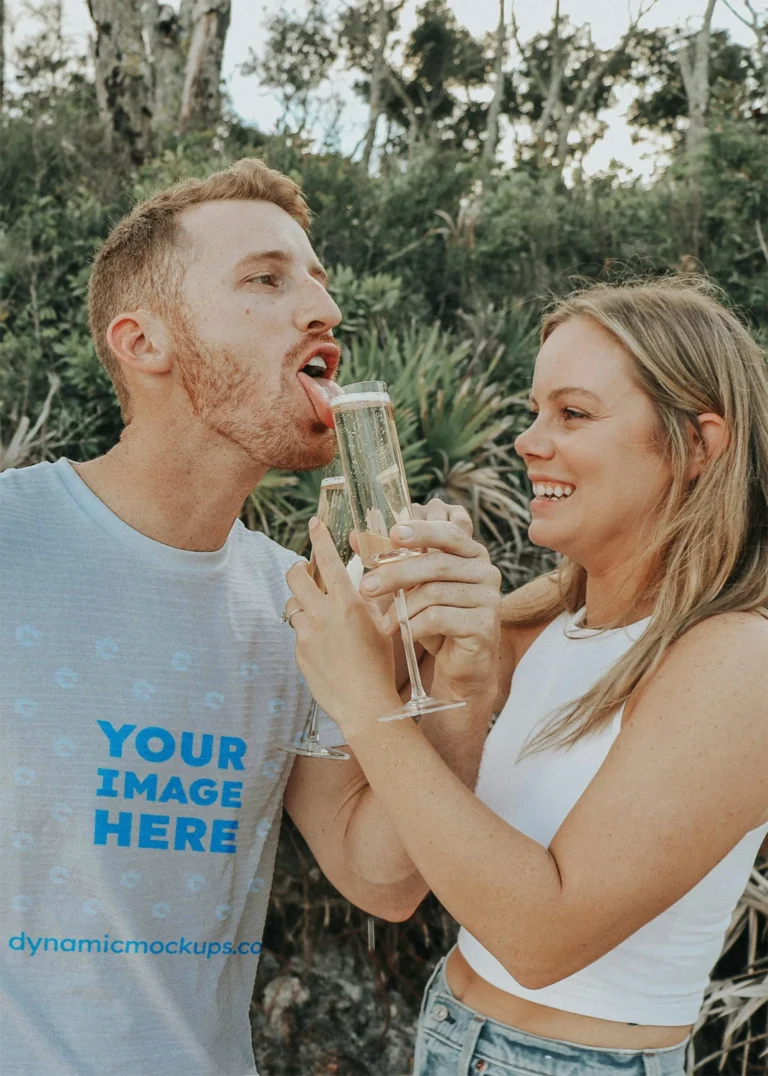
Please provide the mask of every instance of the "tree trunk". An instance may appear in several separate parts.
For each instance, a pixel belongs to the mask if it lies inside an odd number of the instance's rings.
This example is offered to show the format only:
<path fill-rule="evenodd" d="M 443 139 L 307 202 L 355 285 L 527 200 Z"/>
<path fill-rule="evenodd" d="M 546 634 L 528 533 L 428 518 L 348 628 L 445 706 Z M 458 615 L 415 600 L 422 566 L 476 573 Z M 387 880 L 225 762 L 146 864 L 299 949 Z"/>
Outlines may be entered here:
<path fill-rule="evenodd" d="M 545 149 L 545 137 L 548 126 L 560 107 L 563 80 L 567 59 L 564 53 L 562 40 L 560 36 L 560 0 L 557 0 L 553 17 L 551 37 L 551 63 L 549 83 L 545 87 L 538 69 L 534 67 L 534 73 L 540 88 L 546 90 L 545 100 L 542 113 L 534 127 L 534 134 L 536 146 L 536 160 L 538 167 L 543 164 Z"/>
<path fill-rule="evenodd" d="M 711 23 L 716 0 L 707 0 L 707 5 L 700 30 L 693 41 L 680 51 L 679 62 L 688 104 L 689 123 L 686 140 L 686 149 L 690 157 L 696 156 L 700 151 L 707 132 L 706 117 L 709 94 L 709 67 Z"/>
<path fill-rule="evenodd" d="M 699 259 L 701 240 L 702 195 L 701 190 L 701 166 L 706 146 L 707 127 L 706 118 L 709 94 L 709 61 L 711 21 L 716 0 L 708 0 L 701 27 L 694 40 L 680 52 L 679 60 L 688 106 L 689 124 L 686 139 L 686 154 L 690 171 L 685 188 L 690 227 L 689 238 L 691 254 Z"/>
<path fill-rule="evenodd" d="M 375 140 L 376 129 L 381 110 L 381 92 L 385 74 L 385 55 L 387 42 L 389 34 L 388 13 L 385 0 L 380 0 L 377 16 L 377 24 L 378 38 L 371 68 L 370 99 L 368 127 L 362 157 L 362 163 L 367 172 L 370 167 L 370 162 Z"/>
<path fill-rule="evenodd" d="M 142 16 L 140 0 L 88 0 L 88 8 L 96 28 L 94 54 L 97 94 L 108 150 L 120 143 L 126 148 L 133 163 L 139 165 L 149 156 L 151 147 L 151 74 L 142 34 Z"/>
<path fill-rule="evenodd" d="M 743 0 L 750 17 L 747 19 L 741 11 L 733 7 L 729 0 L 723 0 L 727 7 L 745 26 L 752 30 L 755 36 L 759 63 L 761 82 L 764 91 L 768 96 L 768 10 L 761 12 L 753 6 L 751 0 Z M 761 21 L 761 13 L 763 18 L 766 21 Z"/>
<path fill-rule="evenodd" d="M 499 0 L 499 20 L 496 37 L 496 46 L 494 64 L 494 91 L 489 109 L 485 143 L 483 148 L 482 159 L 489 164 L 493 162 L 498 141 L 498 125 L 504 87 L 503 63 L 504 59 L 506 38 L 505 12 L 504 8 L 505 0 Z"/>
<path fill-rule="evenodd" d="M 4 30 L 5 23 L 4 14 L 4 0 L 0 0 L 0 110 L 2 110 L 4 102 L 4 75 L 5 63 Z"/>
<path fill-rule="evenodd" d="M 640 21 L 653 4 L 652 2 L 647 8 L 640 7 L 636 16 L 630 23 L 621 40 L 598 60 L 599 53 L 595 50 L 593 57 L 594 66 L 587 81 L 583 84 L 570 108 L 566 107 L 558 96 L 554 112 L 558 134 L 558 143 L 556 160 L 558 171 L 562 174 L 567 157 L 570 131 L 578 124 L 583 112 L 593 97 L 601 80 L 615 57 L 630 44 L 638 29 Z"/>
<path fill-rule="evenodd" d="M 153 0 L 148 13 L 147 26 L 151 46 L 153 69 L 153 129 L 161 135 L 167 135 L 175 130 L 180 112 L 184 73 L 183 41 L 185 28 L 182 22 L 183 12 L 178 15 L 170 4 L 160 4 Z"/>
<path fill-rule="evenodd" d="M 143 22 L 143 30 L 145 41 L 150 47 L 152 39 L 154 25 L 157 19 L 159 9 L 161 5 L 159 0 L 141 0 L 141 6 Z M 151 56 L 151 47 L 148 48 Z"/>
<path fill-rule="evenodd" d="M 392 69 L 386 66 L 386 76 L 391 86 L 402 102 L 408 118 L 407 149 L 407 156 L 406 169 L 410 168 L 414 163 L 416 152 L 416 145 L 419 140 L 420 131 L 418 115 L 410 99 L 404 89 L 399 79 Z"/>
<path fill-rule="evenodd" d="M 757 36 L 757 48 L 760 65 L 761 81 L 764 93 L 768 98 L 768 23 L 764 26 L 755 28 L 755 32 Z"/>
<path fill-rule="evenodd" d="M 659 0 L 644 0 L 619 43 L 602 55 L 594 48 L 590 62 L 592 69 L 587 80 L 581 87 L 572 105 L 568 108 L 563 101 L 563 82 L 569 57 L 563 40 L 560 35 L 561 19 L 560 0 L 556 0 L 550 36 L 550 72 L 547 80 L 530 52 L 527 56 L 520 39 L 513 6 L 510 18 L 512 33 L 520 54 L 527 59 L 534 80 L 544 100 L 541 115 L 533 126 L 536 165 L 543 166 L 547 131 L 554 120 L 557 137 L 555 160 L 558 172 L 562 174 L 567 156 L 570 131 L 578 125 L 584 110 L 593 96 L 599 83 L 616 55 L 627 46 L 637 32 L 641 19 Z"/>
<path fill-rule="evenodd" d="M 191 13 L 191 31 L 187 53 L 179 116 L 179 126 L 182 131 L 192 126 L 209 129 L 215 127 L 220 118 L 221 100 L 220 84 L 221 80 L 221 67 L 225 40 L 230 21 L 231 0 L 196 0 Z"/>

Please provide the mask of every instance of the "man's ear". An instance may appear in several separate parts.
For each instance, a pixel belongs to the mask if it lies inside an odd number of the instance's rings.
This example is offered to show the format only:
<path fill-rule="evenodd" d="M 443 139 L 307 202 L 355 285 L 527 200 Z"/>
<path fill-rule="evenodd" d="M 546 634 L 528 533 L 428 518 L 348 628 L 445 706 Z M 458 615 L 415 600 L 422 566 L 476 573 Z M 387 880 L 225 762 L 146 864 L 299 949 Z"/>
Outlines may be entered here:
<path fill-rule="evenodd" d="M 117 359 L 127 367 L 138 373 L 149 374 L 165 374 L 171 371 L 171 334 L 165 322 L 158 315 L 143 309 L 132 311 L 122 312 L 113 319 L 107 330 L 106 337 L 108 345 Z"/>
<path fill-rule="evenodd" d="M 730 442 L 730 433 L 723 417 L 713 413 L 704 413 L 697 416 L 698 431 L 693 433 L 694 441 L 694 454 L 689 466 L 688 477 L 691 480 L 698 478 L 706 463 L 719 457 L 725 450 Z"/>

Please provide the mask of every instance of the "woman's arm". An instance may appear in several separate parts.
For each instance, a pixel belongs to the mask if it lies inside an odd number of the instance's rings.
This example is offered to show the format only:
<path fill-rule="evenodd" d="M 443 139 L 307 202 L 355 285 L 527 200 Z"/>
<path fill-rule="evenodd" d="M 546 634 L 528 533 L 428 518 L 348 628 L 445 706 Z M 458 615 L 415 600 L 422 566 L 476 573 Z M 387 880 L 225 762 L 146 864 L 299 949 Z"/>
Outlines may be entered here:
<path fill-rule="evenodd" d="M 461 526 L 462 519 L 438 518 L 439 505 L 431 504 L 429 518 L 415 525 L 424 544 L 433 547 L 429 554 L 410 560 L 408 604 L 415 637 L 422 639 L 435 663 L 434 689 L 442 697 L 464 697 L 466 706 L 439 714 L 439 720 L 427 720 L 427 737 L 444 765 L 462 782 L 473 789 L 496 689 L 499 580 L 483 546 L 471 540 L 471 527 Z M 374 795 L 353 754 L 349 761 L 333 764 L 299 757 L 294 764 L 285 794 L 285 805 L 313 851 L 326 876 L 350 900 L 374 914 L 390 919 L 402 919 L 411 914 L 428 890 L 378 798 Z M 347 598 L 314 641 L 322 653 L 321 664 L 332 670 L 331 689 L 350 700 L 360 686 L 359 705 L 363 711 L 380 697 L 379 714 L 399 708 L 392 695 L 397 681 L 392 673 L 391 637 L 400 638 L 396 618 L 384 616 L 354 591 L 327 534 L 323 533 L 336 560 L 330 568 L 321 567 L 330 595 L 321 595 L 301 565 L 288 574 L 294 588 L 307 594 L 299 603 L 309 610 L 315 602 L 323 609 L 341 589 Z M 308 637 L 301 615 L 292 617 L 300 645 Z M 425 597 L 419 578 L 431 588 Z M 382 603 L 386 615 L 392 600 Z"/>
<path fill-rule="evenodd" d="M 309 639 L 300 659 L 311 688 L 343 728 L 367 778 L 422 877 L 446 907 L 525 986 L 538 989 L 586 967 L 681 897 L 708 873 L 748 831 L 768 817 L 768 728 L 765 718 L 765 655 L 768 642 L 768 622 L 747 614 L 724 614 L 696 626 L 675 643 L 639 699 L 602 767 L 558 831 L 548 849 L 515 830 L 481 803 L 445 766 L 417 728 L 409 722 L 380 723 L 375 720 L 389 700 L 370 692 L 370 706 L 360 706 L 366 692 L 355 690 L 356 706 L 340 695 L 323 700 L 329 670 L 315 677 Z M 328 632 L 338 613 L 328 607 Z"/>

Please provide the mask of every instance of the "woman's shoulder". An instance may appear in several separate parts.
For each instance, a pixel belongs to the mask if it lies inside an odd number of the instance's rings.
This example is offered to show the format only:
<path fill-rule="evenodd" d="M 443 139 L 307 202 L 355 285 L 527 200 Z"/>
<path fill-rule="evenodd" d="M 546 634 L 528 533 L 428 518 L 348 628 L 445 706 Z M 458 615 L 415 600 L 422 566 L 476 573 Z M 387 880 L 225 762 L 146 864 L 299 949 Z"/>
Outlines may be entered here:
<path fill-rule="evenodd" d="M 764 676 L 766 662 L 768 662 L 768 611 L 759 609 L 748 611 L 731 611 L 714 614 L 698 622 L 682 634 L 670 647 L 669 653 L 682 663 L 698 662 L 709 657 L 717 658 L 718 674 L 732 670 L 735 672 L 746 663 L 758 662 Z"/>
<path fill-rule="evenodd" d="M 701 675 L 739 677 L 745 666 L 755 667 L 755 663 L 768 668 L 768 614 L 764 610 L 755 609 L 715 613 L 691 627 L 672 643 L 663 662 L 681 670 L 700 671 Z"/>
<path fill-rule="evenodd" d="M 768 618 L 762 610 L 725 612 L 706 617 L 681 634 L 667 649 L 657 669 L 628 702 L 625 718 L 637 707 L 641 709 L 645 695 L 672 694 L 682 702 L 695 695 L 699 700 L 718 696 L 721 701 L 719 712 L 724 721 L 756 726 L 765 726 L 766 684 L 766 667 L 768 663 Z"/>

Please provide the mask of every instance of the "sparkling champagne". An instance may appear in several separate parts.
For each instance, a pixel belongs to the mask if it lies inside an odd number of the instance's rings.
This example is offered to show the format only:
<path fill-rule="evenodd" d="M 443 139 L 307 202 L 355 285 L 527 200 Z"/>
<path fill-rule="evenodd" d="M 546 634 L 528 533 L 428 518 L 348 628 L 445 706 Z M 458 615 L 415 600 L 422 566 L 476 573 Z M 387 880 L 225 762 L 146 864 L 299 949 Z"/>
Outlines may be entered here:
<path fill-rule="evenodd" d="M 322 480 L 316 516 L 328 529 L 344 564 L 349 568 L 355 555 L 349 543 L 349 535 L 354 526 L 346 491 L 346 483 L 343 476 L 332 476 Z M 326 594 L 327 590 L 312 551 L 309 567 L 311 576 L 320 589 Z"/>
<path fill-rule="evenodd" d="M 366 567 L 374 568 L 383 563 L 417 555 L 419 551 L 395 547 L 389 537 L 391 528 L 412 519 L 412 511 L 404 467 L 390 401 L 385 382 L 359 382 L 341 389 L 331 404 L 350 505 L 362 559 Z M 394 605 L 398 618 L 411 687 L 411 699 L 396 712 L 380 717 L 384 721 L 420 717 L 425 714 L 464 706 L 463 700 L 437 700 L 426 693 L 422 683 L 409 620 L 405 592 L 400 588 L 394 595 Z"/>
<path fill-rule="evenodd" d="M 388 393 L 371 391 L 339 395 L 332 400 L 332 407 L 340 450 L 349 480 L 348 494 L 356 523 L 361 557 L 366 567 L 372 568 L 384 562 L 417 555 L 418 551 L 394 547 L 389 536 L 390 528 L 411 519 L 412 512 L 390 399 Z"/>

